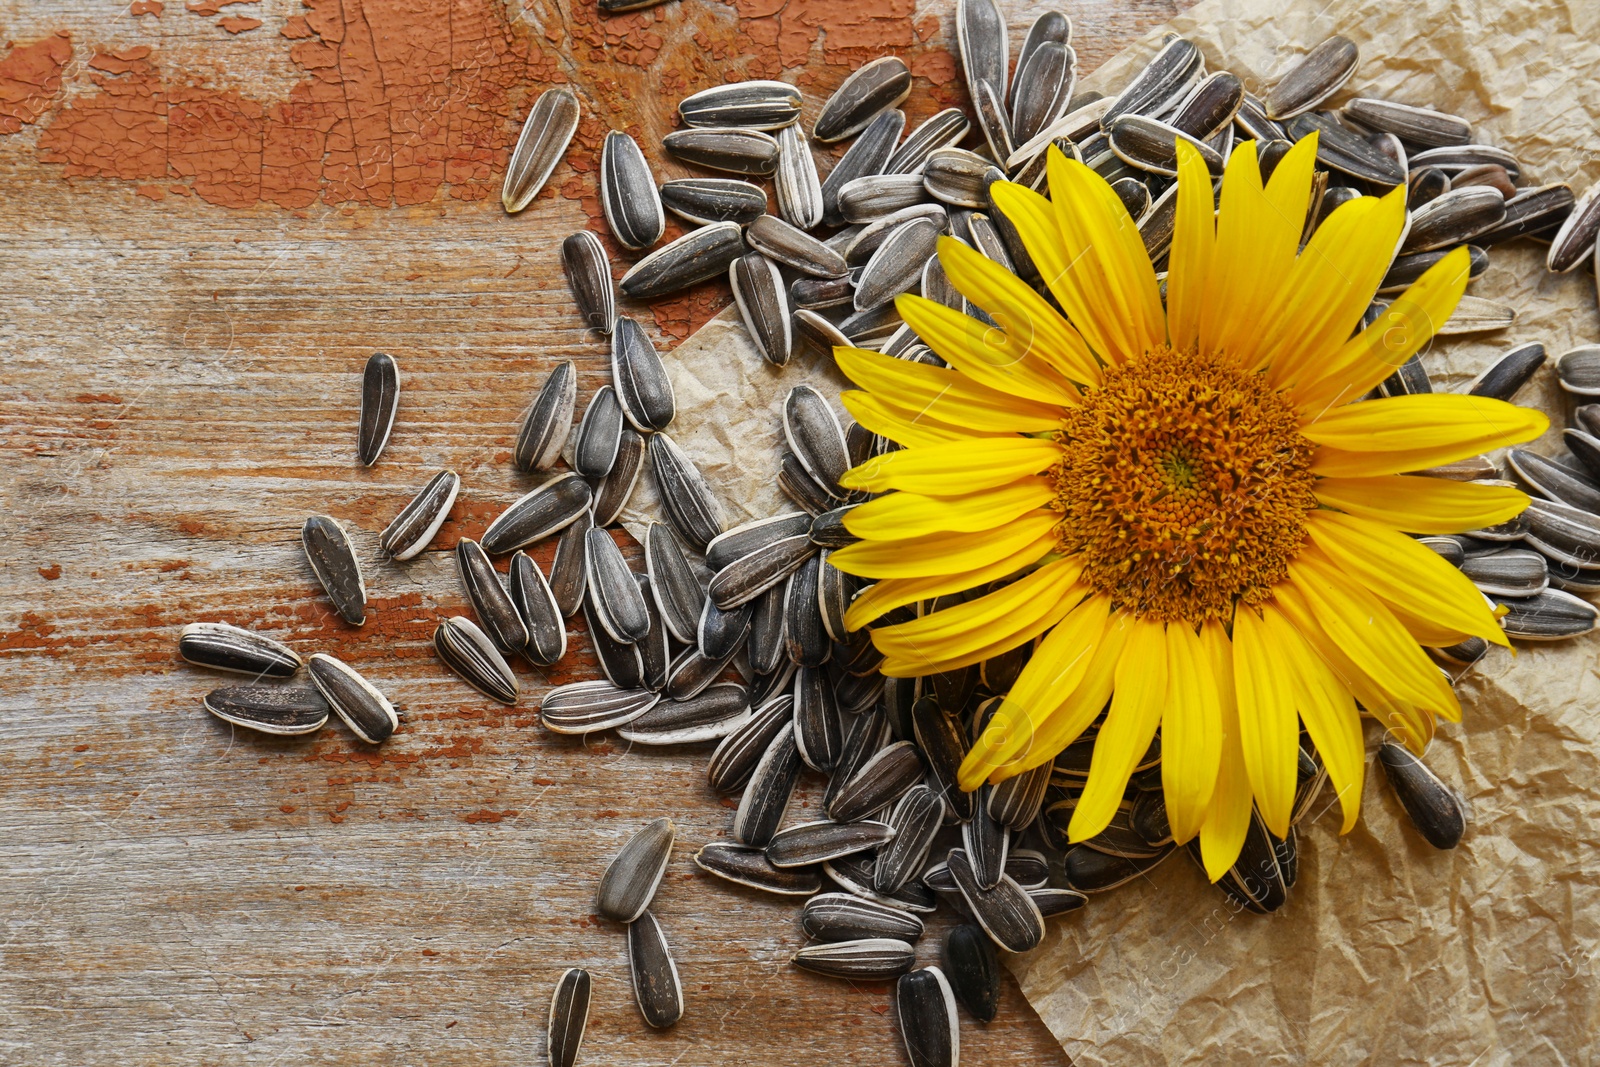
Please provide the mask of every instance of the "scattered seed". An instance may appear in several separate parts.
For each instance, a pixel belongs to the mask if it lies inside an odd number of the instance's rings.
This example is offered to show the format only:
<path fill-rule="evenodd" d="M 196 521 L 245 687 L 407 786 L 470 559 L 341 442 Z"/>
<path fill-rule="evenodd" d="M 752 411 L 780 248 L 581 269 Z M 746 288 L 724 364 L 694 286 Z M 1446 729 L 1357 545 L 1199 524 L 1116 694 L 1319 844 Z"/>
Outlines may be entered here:
<path fill-rule="evenodd" d="M 744 845 L 763 848 L 771 841 L 781 823 L 800 773 L 802 765 L 796 743 L 793 723 L 786 723 L 773 738 L 752 772 L 734 816 L 732 831 L 734 839 Z"/>
<path fill-rule="evenodd" d="M 519 653 L 526 649 L 530 637 L 516 605 L 501 580 L 488 556 L 476 541 L 464 538 L 458 542 L 456 550 L 458 569 L 463 588 L 476 613 L 497 647 L 505 653 Z"/>
<path fill-rule="evenodd" d="M 503 554 L 525 547 L 561 530 L 587 513 L 592 501 L 592 491 L 579 475 L 565 471 L 517 500 L 491 522 L 485 531 L 481 542 L 484 549 L 491 554 Z"/>
<path fill-rule="evenodd" d="M 785 221 L 802 230 L 814 228 L 821 222 L 824 207 L 819 176 L 806 136 L 798 125 L 791 125 L 779 131 L 777 138 L 780 153 L 774 184 L 780 214 Z"/>
<path fill-rule="evenodd" d="M 1465 831 L 1465 818 L 1459 800 L 1419 758 L 1403 746 L 1387 740 L 1379 749 L 1379 756 L 1387 780 L 1416 828 L 1435 847 L 1443 850 L 1455 848 Z"/>
<path fill-rule="evenodd" d="M 879 938 L 888 938 L 914 944 L 924 934 L 924 924 L 914 914 L 845 893 L 825 893 L 809 899 L 800 914 L 800 925 L 807 935 L 820 941 L 835 942 Z"/>
<path fill-rule="evenodd" d="M 671 1027 L 682 1017 L 684 1006 L 679 975 L 664 934 L 656 917 L 647 910 L 628 926 L 628 937 L 630 968 L 636 1001 L 647 1024 L 658 1029 Z"/>
<path fill-rule="evenodd" d="M 589 972 L 581 968 L 572 968 L 563 973 L 553 992 L 547 1030 L 547 1056 L 550 1067 L 574 1067 L 581 1047 L 589 1014 L 592 982 Z"/>
<path fill-rule="evenodd" d="M 406 505 L 380 536 L 380 547 L 396 561 L 408 560 L 419 554 L 431 541 L 447 518 L 459 492 L 460 478 L 453 470 L 443 470 L 438 473 Z"/>
<path fill-rule="evenodd" d="M 885 823 L 873 821 L 838 822 L 823 820 L 795 825 L 778 832 L 766 847 L 767 855 L 774 865 L 781 867 L 805 866 L 880 847 L 893 839 L 894 829 Z"/>
<path fill-rule="evenodd" d="M 776 130 L 792 126 L 800 116 L 802 101 L 800 91 L 793 86 L 777 81 L 751 80 L 714 86 L 691 95 L 680 102 L 678 111 L 687 126 L 701 128 L 747 128 L 757 130 Z"/>
<path fill-rule="evenodd" d="M 398 716 L 389 700 L 352 668 L 326 653 L 314 653 L 307 661 L 308 673 L 313 683 L 332 708 L 359 739 L 370 744 L 379 744 L 391 736 L 398 727 Z"/>
<path fill-rule="evenodd" d="M 768 202 L 766 193 L 759 187 L 743 180 L 715 178 L 688 178 L 668 181 L 661 186 L 659 192 L 664 206 L 686 220 L 700 225 L 725 222 L 747 225 L 766 212 Z"/>
<path fill-rule="evenodd" d="M 746 232 L 746 238 L 751 248 L 772 260 L 812 276 L 823 278 L 841 278 L 849 274 L 849 268 L 842 254 L 815 238 L 776 216 L 763 215 L 752 221 Z"/>
<path fill-rule="evenodd" d="M 590 402 L 578 426 L 572 454 L 572 464 L 575 471 L 586 478 L 599 479 L 607 475 L 615 461 L 619 447 L 624 418 L 621 404 L 612 385 L 601 386 Z"/>
<path fill-rule="evenodd" d="M 636 262 L 624 275 L 618 284 L 624 294 L 636 300 L 651 300 L 680 290 L 720 274 L 745 251 L 741 227 L 734 221 L 711 224 L 692 230 Z"/>
<path fill-rule="evenodd" d="M 671 132 L 663 138 L 663 146 L 683 161 L 716 170 L 746 175 L 769 176 L 777 169 L 780 151 L 777 141 L 767 133 L 750 129 L 690 129 Z"/>
<path fill-rule="evenodd" d="M 179 654 L 188 662 L 209 668 L 261 677 L 287 678 L 295 674 L 303 663 L 300 656 L 276 640 L 229 624 L 216 622 L 199 622 L 186 625 L 180 633 Z"/>
<path fill-rule="evenodd" d="M 519 686 L 515 675 L 489 636 L 470 620 L 462 616 L 455 616 L 439 624 L 433 635 L 434 647 L 441 660 L 468 684 L 490 698 L 513 706 L 518 700 Z"/>
<path fill-rule="evenodd" d="M 960 143 L 971 129 L 970 121 L 961 109 L 952 107 L 930 116 L 908 134 L 891 156 L 881 172 L 885 174 L 913 174 L 919 172 L 931 152 L 939 148 Z"/>
<path fill-rule="evenodd" d="M 748 782 L 758 762 L 780 732 L 793 721 L 792 696 L 784 694 L 773 698 L 762 705 L 725 735 L 708 762 L 707 774 L 710 785 L 717 792 L 726 794 L 738 791 Z"/>
<path fill-rule="evenodd" d="M 902 1037 L 912 1067 L 958 1067 L 960 1060 L 960 1039 L 955 997 L 950 982 L 938 967 L 928 966 L 901 976 L 896 987 L 896 1005 Z"/>
<path fill-rule="evenodd" d="M 788 363 L 793 351 L 793 329 L 787 289 L 777 264 L 763 255 L 753 252 L 736 259 L 728 270 L 734 297 L 749 335 L 765 359 L 774 366 L 782 367 Z"/>
<path fill-rule="evenodd" d="M 907 942 L 891 938 L 867 938 L 850 941 L 816 943 L 804 946 L 790 960 L 797 966 L 825 976 L 868 981 L 888 979 L 905 973 L 915 964 L 915 949 Z"/>
<path fill-rule="evenodd" d="M 358 562 L 346 531 L 336 520 L 324 515 L 313 515 L 307 519 L 302 529 L 302 542 L 305 553 L 314 573 L 341 618 L 350 625 L 359 626 L 365 622 L 366 591 Z"/>
<path fill-rule="evenodd" d="M 587 570 L 586 583 L 597 620 L 614 641 L 626 644 L 638 642 L 648 633 L 649 621 L 644 599 L 611 533 L 603 528 L 592 528 L 586 535 L 585 553 Z"/>
<path fill-rule="evenodd" d="M 508 163 L 502 189 L 502 202 L 505 210 L 512 214 L 522 211 L 542 189 L 556 165 L 560 162 L 576 131 L 581 110 L 575 95 L 569 89 L 556 87 L 542 93 L 530 111 Z"/>
<path fill-rule="evenodd" d="M 603 679 L 566 684 L 549 690 L 542 699 L 539 710 L 541 720 L 547 729 L 560 734 L 580 735 L 624 725 L 644 714 L 660 700 L 657 694 L 643 689 L 622 689 Z"/>
<path fill-rule="evenodd" d="M 559 457 L 571 431 L 576 400 L 576 370 L 571 360 L 565 360 L 555 364 L 523 422 L 514 453 L 514 461 L 519 469 L 530 472 L 548 470 Z"/>
<path fill-rule="evenodd" d="M 1336 93 L 1353 75 L 1359 62 L 1359 49 L 1349 39 L 1336 35 L 1324 41 L 1298 60 L 1266 96 L 1266 116 L 1276 121 L 1285 121 L 1313 109 Z"/>
<path fill-rule="evenodd" d="M 645 465 L 646 446 L 644 437 L 629 427 L 624 427 L 620 438 L 617 458 L 611 470 L 596 486 L 592 514 L 593 524 L 597 526 L 609 526 L 617 521 L 631 496 Z"/>
<path fill-rule="evenodd" d="M 325 725 L 330 711 L 329 705 L 317 689 L 308 686 L 260 685 L 244 685 L 216 689 L 204 696 L 203 705 L 208 712 L 227 723 L 274 735 L 291 736 L 315 732 Z"/>
<path fill-rule="evenodd" d="M 649 906 L 665 873 L 675 840 L 676 828 L 670 818 L 658 818 L 644 825 L 631 836 L 608 865 L 599 883 L 596 900 L 596 910 L 601 917 L 618 922 L 629 923 L 639 918 Z"/>
<path fill-rule="evenodd" d="M 536 563 L 524 552 L 518 551 L 511 557 L 508 586 L 512 601 L 530 637 L 523 653 L 533 663 L 540 666 L 554 665 L 565 655 L 567 638 L 561 610 L 552 590 Z"/>
<path fill-rule="evenodd" d="M 772 865 L 761 848 L 725 842 L 713 842 L 705 845 L 694 858 L 696 865 L 707 872 L 729 881 L 767 892 L 787 896 L 810 896 L 821 890 L 821 878 L 815 868 L 779 868 Z"/>
<path fill-rule="evenodd" d="M 572 234 L 563 241 L 562 250 L 563 266 L 570 290 L 586 325 L 603 333 L 610 333 L 616 316 L 615 293 L 607 257 L 598 237 L 592 231 L 584 230 Z"/>
<path fill-rule="evenodd" d="M 600 167 L 601 204 L 608 226 L 619 243 L 632 250 L 644 249 L 658 241 L 664 231 L 665 221 L 661 202 L 650 167 L 638 145 L 629 134 L 611 130 L 603 142 Z"/>
<path fill-rule="evenodd" d="M 586 510 L 562 530 L 557 542 L 551 565 L 549 584 L 559 612 L 563 618 L 570 618 L 580 610 L 586 591 L 586 567 L 585 548 L 587 531 L 593 527 L 592 514 Z"/>
<path fill-rule="evenodd" d="M 666 433 L 656 433 L 649 438 L 649 448 L 651 463 L 660 490 L 663 508 L 675 531 L 694 547 L 703 550 L 710 540 L 722 531 L 722 511 L 699 469 Z"/>

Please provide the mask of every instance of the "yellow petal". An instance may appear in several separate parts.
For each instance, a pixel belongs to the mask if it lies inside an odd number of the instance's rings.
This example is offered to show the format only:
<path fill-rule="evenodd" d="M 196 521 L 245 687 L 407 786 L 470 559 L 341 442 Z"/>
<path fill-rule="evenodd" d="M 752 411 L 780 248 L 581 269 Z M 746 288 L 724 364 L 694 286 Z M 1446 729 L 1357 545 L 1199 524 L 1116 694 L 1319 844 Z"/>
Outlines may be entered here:
<path fill-rule="evenodd" d="M 1335 406 L 1359 400 L 1427 344 L 1456 308 L 1469 278 L 1470 256 L 1465 247 L 1454 249 L 1426 272 L 1361 333 L 1347 342 L 1313 374 L 1304 374 L 1291 391 L 1300 410 L 1315 415 Z"/>
<path fill-rule="evenodd" d="M 1297 628 L 1285 617 L 1281 645 L 1295 686 L 1296 704 L 1311 739 L 1327 768 L 1345 816 L 1340 833 L 1348 833 L 1354 826 L 1359 813 L 1365 760 L 1364 744 L 1359 712 L 1350 690 L 1314 650 Z"/>
<path fill-rule="evenodd" d="M 847 629 L 853 632 L 884 614 L 904 605 L 976 588 L 1014 573 L 1037 562 L 1059 546 L 1053 530 L 1027 543 L 1015 552 L 983 567 L 953 574 L 879 581 L 858 593 L 846 611 L 845 620 Z"/>
<path fill-rule="evenodd" d="M 1221 745 L 1216 783 L 1200 834 L 1202 860 L 1211 881 L 1216 882 L 1236 863 L 1247 833 L 1253 806 L 1252 792 L 1245 766 L 1239 725 L 1232 660 L 1232 647 L 1222 622 L 1210 620 L 1201 626 L 1200 636 L 1217 687 L 1221 733 Z"/>
<path fill-rule="evenodd" d="M 1507 638 L 1480 591 L 1460 570 L 1414 539 L 1366 519 L 1327 511 L 1310 513 L 1308 527 L 1313 540 L 1340 569 L 1357 580 L 1381 600 L 1422 621 L 1509 647 Z"/>
<path fill-rule="evenodd" d="M 1201 309 L 1206 299 L 1215 244 L 1215 197 L 1211 175 L 1199 151 L 1185 140 L 1177 141 L 1178 187 L 1175 224 L 1168 260 L 1167 288 L 1168 330 L 1172 347 L 1190 351 L 1198 345 Z"/>
<path fill-rule="evenodd" d="M 866 350 L 838 347 L 835 351 L 835 362 L 850 379 L 908 416 L 926 415 L 944 422 L 973 429 L 1030 432 L 1058 429 L 1062 415 L 1061 406 L 1022 399 L 984 386 L 958 371 L 884 355 Z"/>
<path fill-rule="evenodd" d="M 1018 437 L 1004 437 L 961 441 L 904 449 L 874 457 L 847 472 L 840 480 L 842 487 L 877 492 L 898 489 L 935 495 L 957 495 L 993 488 L 1045 470 L 1060 459 L 1060 446 L 1052 440 Z"/>
<path fill-rule="evenodd" d="M 846 528 L 858 537 L 873 540 L 899 540 L 942 531 L 969 532 L 994 529 L 1048 503 L 1055 495 L 1053 484 L 1044 476 L 1028 476 L 998 488 L 959 496 L 934 496 L 903 492 L 890 493 L 865 502 L 850 510 L 843 521 Z"/>
<path fill-rule="evenodd" d="M 1402 184 L 1383 198 L 1361 197 L 1338 206 L 1319 226 L 1295 263 L 1263 325 L 1260 363 L 1267 367 L 1268 381 L 1279 389 L 1294 382 L 1309 371 L 1319 373 L 1326 362 L 1348 340 L 1364 314 L 1392 259 L 1406 221 L 1406 189 Z"/>
<path fill-rule="evenodd" d="M 1041 510 L 1023 516 L 1002 530 L 967 533 L 937 533 L 918 538 L 890 542 L 860 541 L 835 551 L 829 555 L 829 563 L 845 573 L 866 577 L 891 578 L 912 578 L 954 574 L 975 570 L 1005 559 L 1049 532 L 1060 522 L 1060 516 L 1054 512 Z"/>
<path fill-rule="evenodd" d="M 918 677 L 953 670 L 997 656 L 1034 639 L 1065 616 L 1089 591 L 1076 583 L 1082 568 L 1077 559 L 1060 559 L 1045 565 L 1018 580 L 982 596 L 934 612 L 917 619 L 871 631 L 874 643 L 887 659 L 879 670 L 889 677 Z"/>
<path fill-rule="evenodd" d="M 1169 623 L 1166 633 L 1168 684 L 1165 713 L 1162 719 L 1162 780 L 1168 817 L 1175 843 L 1183 844 L 1200 831 L 1216 782 L 1221 756 L 1222 734 L 1221 708 L 1209 657 L 1200 639 L 1188 624 Z"/>
<path fill-rule="evenodd" d="M 1522 514 L 1530 500 L 1524 492 L 1507 486 L 1494 486 L 1457 482 L 1441 478 L 1386 475 L 1364 478 L 1322 478 L 1314 486 L 1320 504 L 1414 534 L 1447 534 L 1494 525 Z"/>
<path fill-rule="evenodd" d="M 1452 458 L 1437 461 L 1442 463 L 1530 440 L 1548 429 L 1549 419 L 1541 412 L 1488 397 L 1443 393 L 1428 393 L 1382 398 L 1336 408 L 1303 425 L 1300 432 L 1314 442 L 1350 452 L 1436 451 Z"/>
<path fill-rule="evenodd" d="M 1165 624 L 1142 617 L 1132 621 L 1128 638 L 1116 665 L 1111 705 L 1095 739 L 1089 775 L 1084 791 L 1075 808 L 1068 830 L 1069 840 L 1077 843 L 1103 831 L 1116 813 L 1133 770 L 1149 748 L 1160 723 L 1169 671 L 1166 655 Z"/>
<path fill-rule="evenodd" d="M 1166 341 L 1166 325 L 1157 280 L 1142 238 L 1122 201 L 1099 174 L 1052 146 L 1048 151 L 1047 172 L 1056 221 L 1069 263 L 1069 277 L 1082 291 L 1083 302 L 1112 351 L 1124 358 L 1139 356 Z"/>
<path fill-rule="evenodd" d="M 1296 716 L 1293 677 L 1284 657 L 1284 633 L 1289 624 L 1275 607 L 1264 605 L 1260 615 L 1243 605 L 1234 613 L 1233 660 L 1242 748 L 1247 776 L 1264 822 L 1273 834 L 1286 837 L 1293 808 L 1298 758 L 1298 721 Z"/>
<path fill-rule="evenodd" d="M 1030 353 L 1026 338 L 1014 338 L 1000 328 L 912 293 L 896 297 L 896 307 L 912 330 L 954 369 L 984 387 L 1034 403 L 1046 404 L 1059 413 L 1059 408 L 1078 404 L 1079 390 L 1039 357 Z"/>
<path fill-rule="evenodd" d="M 870 393 L 859 390 L 849 390 L 840 394 L 841 403 L 856 421 L 868 430 L 908 447 L 987 437 L 1009 436 L 1008 431 L 979 431 L 942 422 L 923 413 L 910 415 Z"/>
<path fill-rule="evenodd" d="M 998 323 L 1012 343 L 1022 346 L 1030 359 L 1044 360 L 1066 379 L 1085 384 L 1098 384 L 1103 376 L 1101 368 L 1079 333 L 1031 287 L 1013 273 L 955 238 L 942 236 L 938 244 L 941 265 L 954 287 Z M 938 347 L 914 325 L 920 336 L 938 351 Z"/>
<path fill-rule="evenodd" d="M 1038 730 L 1031 753 L 1008 764 L 1008 773 L 1020 773 L 1052 760 L 1059 752 L 1078 738 L 1086 728 L 1100 716 L 1112 694 L 1121 657 L 1133 627 L 1133 617 L 1118 610 L 1103 625 L 1103 631 L 1079 684 L 1069 693 L 1056 710 L 1048 715 Z"/>
<path fill-rule="evenodd" d="M 1002 778 L 1023 771 L 1022 762 L 1045 751 L 1038 743 L 1040 730 L 1079 686 L 1091 669 L 1108 621 L 1109 599 L 1099 594 L 1080 604 L 1045 636 L 961 766 L 958 784 L 971 791 L 989 777 Z M 1065 742 L 1043 757 L 1052 760 Z M 1093 715 L 1072 735 L 1075 739 Z"/>

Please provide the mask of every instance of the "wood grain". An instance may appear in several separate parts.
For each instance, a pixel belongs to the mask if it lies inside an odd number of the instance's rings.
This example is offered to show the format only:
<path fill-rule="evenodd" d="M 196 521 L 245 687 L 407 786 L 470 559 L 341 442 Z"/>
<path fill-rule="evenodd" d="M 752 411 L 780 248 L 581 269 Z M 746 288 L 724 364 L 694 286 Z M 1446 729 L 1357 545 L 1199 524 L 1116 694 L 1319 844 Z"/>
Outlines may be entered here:
<path fill-rule="evenodd" d="M 165 77 L 272 99 L 306 77 L 287 57 L 300 4 L 285 0 L 228 8 L 265 24 L 237 32 L 170 1 L 158 17 L 87 0 L 5 0 L 0 30 L 19 43 L 70 30 L 75 52 L 40 119 L 0 139 L 0 224 L 8 238 L 0 266 L 0 664 L 0 916 L 0 1061 L 35 1064 L 516 1064 L 540 1061 L 550 988 L 568 965 L 595 972 L 595 1008 L 582 1063 L 900 1063 L 888 986 L 829 982 L 786 964 L 801 939 L 792 906 L 715 883 L 688 862 L 694 846 L 726 835 L 731 813 L 704 785 L 705 747 L 634 752 L 608 738 L 582 743 L 543 732 L 533 711 L 543 687 L 594 675 L 584 638 L 557 671 L 520 670 L 526 698 L 510 710 L 478 697 L 438 664 L 427 641 L 437 618 L 466 610 L 448 550 L 532 484 L 508 462 L 519 416 L 554 360 L 577 360 L 582 402 L 607 378 L 604 347 L 582 332 L 559 272 L 559 240 L 593 216 L 591 137 L 527 213 L 508 219 L 493 198 L 459 199 L 447 180 L 414 205 L 321 187 L 295 211 L 265 200 L 219 207 L 175 163 L 165 178 L 71 176 L 39 148 L 65 110 L 93 95 L 93 56 L 150 45 Z M 532 1 L 495 15 L 530 53 L 565 34 L 588 42 L 556 62 L 608 122 L 639 131 L 662 178 L 686 173 L 653 150 L 679 92 L 774 64 L 820 99 L 848 69 L 829 43 L 828 4 L 667 6 L 612 41 L 589 9 Z M 309 738 L 273 739 L 233 730 L 202 712 L 198 698 L 227 679 L 180 663 L 177 630 L 199 619 L 232 621 L 351 662 L 406 709 L 402 731 L 380 749 L 362 745 L 336 724 Z M 631 1002 L 623 930 L 592 915 L 592 893 L 605 860 L 636 825 L 662 814 L 678 820 L 681 840 L 656 908 L 677 953 L 689 1007 L 675 1030 L 650 1033 Z M 338 516 L 368 563 L 369 623 L 358 630 L 341 624 L 318 593 L 297 541 L 309 512 Z M 463 476 L 461 499 L 431 550 L 405 565 L 378 561 L 377 534 L 432 472 L 447 465 Z M 966 1064 L 1065 1062 L 1009 979 L 999 1021 L 962 1025 Z M 394 353 L 403 371 L 401 409 L 388 452 L 369 470 L 354 459 L 360 366 L 374 349 Z M 1079 54 L 1088 69 L 1184 3 L 1098 0 L 1075 5 Z M 668 344 L 726 299 L 716 287 L 655 316 L 657 338 Z M 945 5 L 905 7 L 926 34 L 905 51 L 928 56 L 944 46 Z M 401 0 L 360 6 L 380 55 Z M 532 85 L 507 96 L 493 136 L 509 142 Z M 1017 35 L 1044 5 L 1005 4 Z M 504 147 L 484 156 L 496 191 Z M 489 0 L 454 0 L 451 19 Z M 635 62 L 655 34 L 657 59 Z M 936 107 L 919 79 L 920 113 Z M 811 25 L 810 44 L 782 36 Z M 937 929 L 920 954 L 937 959 Z"/>

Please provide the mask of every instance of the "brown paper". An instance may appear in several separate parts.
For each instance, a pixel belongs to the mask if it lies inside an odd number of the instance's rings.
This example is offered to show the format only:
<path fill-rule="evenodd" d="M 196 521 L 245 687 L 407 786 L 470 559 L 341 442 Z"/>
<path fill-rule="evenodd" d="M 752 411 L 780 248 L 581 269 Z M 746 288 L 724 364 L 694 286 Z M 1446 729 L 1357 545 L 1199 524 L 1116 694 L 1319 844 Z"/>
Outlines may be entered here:
<path fill-rule="evenodd" d="M 1413 832 L 1370 759 L 1362 822 L 1341 838 L 1336 814 L 1325 812 L 1302 826 L 1299 881 L 1286 907 L 1272 917 L 1237 913 L 1181 851 L 1144 879 L 1095 898 L 1080 914 L 1051 922 L 1042 948 L 1007 960 L 1030 1001 L 1077 1064 L 1278 1063 L 1578 1064 L 1600 1061 L 1600 717 L 1599 637 L 1494 652 L 1459 682 L 1465 722 L 1442 725 L 1427 761 L 1469 803 L 1470 828 L 1458 849 L 1438 853 Z M 1362 65 L 1345 92 L 1439 107 L 1471 119 L 1480 140 L 1513 150 L 1538 181 L 1568 180 L 1581 192 L 1600 175 L 1600 3 L 1591 0 L 1209 0 L 1107 63 L 1079 88 L 1116 89 L 1155 51 L 1166 29 L 1200 43 L 1212 69 L 1229 68 L 1260 93 L 1305 49 L 1337 32 L 1361 46 Z M 783 396 L 802 380 L 837 395 L 838 375 L 821 360 L 775 372 L 762 363 L 733 312 L 726 312 L 668 356 L 680 404 L 673 432 L 722 496 L 730 522 L 793 510 L 775 491 Z M 1541 340 L 1553 357 L 1577 343 L 1600 340 L 1594 279 L 1584 270 L 1560 278 L 1544 272 L 1542 247 L 1524 242 L 1492 250 L 1492 267 L 1468 291 L 1518 307 L 1519 324 L 1499 334 L 1439 340 L 1424 357 L 1438 389 L 1459 388 L 1510 344 Z M 1548 365 L 1517 399 L 1550 411 L 1556 428 L 1569 424 L 1571 408 Z M 654 509 L 653 486 L 645 486 L 625 520 L 636 535 Z M 1550 453 L 1559 445 L 1554 431 L 1535 447 Z"/>

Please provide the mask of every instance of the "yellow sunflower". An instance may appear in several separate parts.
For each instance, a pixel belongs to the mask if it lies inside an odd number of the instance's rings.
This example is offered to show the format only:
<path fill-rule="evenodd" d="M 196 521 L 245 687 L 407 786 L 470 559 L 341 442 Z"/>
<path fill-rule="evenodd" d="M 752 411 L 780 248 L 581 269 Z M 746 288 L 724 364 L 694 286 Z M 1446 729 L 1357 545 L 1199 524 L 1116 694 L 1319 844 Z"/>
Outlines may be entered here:
<path fill-rule="evenodd" d="M 1340 205 L 1300 249 L 1317 143 L 1297 143 L 1263 184 L 1253 141 L 1231 153 L 1217 200 L 1204 160 L 1180 142 L 1178 207 L 1164 294 L 1135 224 L 1110 186 L 1092 170 L 1051 149 L 1048 199 L 1015 183 L 996 184 L 993 201 L 1015 226 L 1061 311 L 1013 274 L 955 239 L 941 238 L 939 256 L 951 283 L 997 327 L 910 294 L 897 301 L 902 316 L 948 368 L 839 348 L 838 365 L 863 390 L 844 393 L 843 404 L 864 427 L 905 446 L 851 469 L 842 484 L 881 495 L 852 510 L 845 525 L 862 540 L 829 557 L 840 570 L 875 580 L 850 606 L 847 625 L 858 629 L 900 606 L 1015 580 L 952 606 L 872 632 L 887 676 L 922 676 L 970 665 L 1039 639 L 1035 652 L 960 770 L 965 790 L 1045 764 L 1101 717 L 1088 780 L 1069 827 L 1075 842 L 1108 826 L 1135 767 L 1160 729 L 1166 807 L 1176 842 L 1198 837 L 1213 881 L 1236 862 L 1254 803 L 1273 834 L 1289 831 L 1301 723 L 1322 756 L 1351 830 L 1357 816 L 1365 761 L 1360 713 L 1372 715 L 1420 753 L 1439 718 L 1460 719 L 1456 695 L 1420 646 L 1447 646 L 1474 636 L 1505 645 L 1495 614 L 1472 583 L 1408 534 L 1445 534 L 1502 522 L 1524 510 L 1528 497 L 1514 489 L 1406 475 L 1536 437 L 1549 425 L 1543 414 L 1492 399 L 1442 393 L 1362 400 L 1427 341 L 1454 310 L 1469 277 L 1466 249 L 1452 251 L 1363 331 L 1359 324 L 1402 239 L 1406 188 Z"/>

